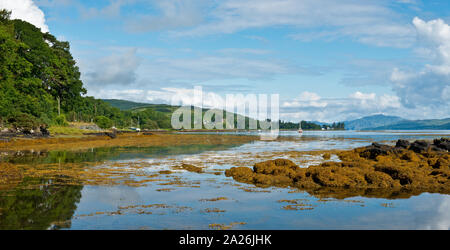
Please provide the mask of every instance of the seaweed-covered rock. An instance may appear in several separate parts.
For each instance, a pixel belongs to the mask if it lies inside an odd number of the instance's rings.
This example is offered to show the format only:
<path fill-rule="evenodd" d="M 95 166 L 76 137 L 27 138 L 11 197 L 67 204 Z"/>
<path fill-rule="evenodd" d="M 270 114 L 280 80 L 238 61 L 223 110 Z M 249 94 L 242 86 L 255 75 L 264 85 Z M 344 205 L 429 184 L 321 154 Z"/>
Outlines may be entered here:
<path fill-rule="evenodd" d="M 271 160 L 259 163 L 256 163 L 253 168 L 255 173 L 264 174 L 277 175 L 288 176 L 290 177 L 295 176 L 296 171 L 300 168 L 295 164 L 295 163 L 287 159 L 278 159 L 274 160 Z"/>
<path fill-rule="evenodd" d="M 235 180 L 246 183 L 253 183 L 255 174 L 252 170 L 251 168 L 243 167 L 234 167 L 225 171 L 225 176 L 228 177 L 233 177 Z"/>
<path fill-rule="evenodd" d="M 112 139 L 118 138 L 117 137 L 117 136 L 115 132 L 115 131 L 111 132 L 105 132 L 105 135 L 111 138 Z"/>
<path fill-rule="evenodd" d="M 7 163 L 0 163 L 0 187 L 1 189 L 1 185 L 5 185 L 19 182 L 22 178 L 22 171 L 15 165 Z"/>
<path fill-rule="evenodd" d="M 426 141 L 422 140 L 418 140 L 414 142 L 413 142 L 409 148 L 411 150 L 417 153 L 420 153 L 428 151 L 429 147 L 430 147 L 430 143 Z"/>
<path fill-rule="evenodd" d="M 171 168 L 185 170 L 191 172 L 202 173 L 203 171 L 203 169 L 199 167 L 189 164 L 183 164 L 180 166 L 174 166 Z"/>
<path fill-rule="evenodd" d="M 399 139 L 396 143 L 396 146 L 394 147 L 399 148 L 407 149 L 411 144 L 409 141 L 405 140 L 403 140 Z"/>
<path fill-rule="evenodd" d="M 407 197 L 425 192 L 450 194 L 450 156 L 448 152 L 441 150 L 433 151 L 432 144 L 417 140 L 408 147 L 406 143 L 399 141 L 395 147 L 375 143 L 370 146 L 352 150 L 337 152 L 341 162 L 334 162 L 326 161 L 319 165 L 306 168 L 301 168 L 291 161 L 286 159 L 278 159 L 254 164 L 253 169 L 244 167 L 232 168 L 225 172 L 227 177 L 233 177 L 236 181 L 263 186 L 295 187 L 315 194 L 319 193 L 323 197 L 328 195 L 346 198 L 355 195 L 362 195 L 366 194 L 372 197 Z"/>
<path fill-rule="evenodd" d="M 434 169 L 443 169 L 450 170 L 450 159 L 449 161 L 448 157 L 446 157 L 448 158 L 442 157 L 438 159 L 433 166 Z"/>
<path fill-rule="evenodd" d="M 435 139 L 433 143 L 433 145 L 434 145 L 438 148 L 449 151 L 450 149 L 450 139 L 446 138 L 443 138 L 439 139 Z"/>
<path fill-rule="evenodd" d="M 371 159 L 375 159 L 380 155 L 388 155 L 391 151 L 392 153 L 393 148 L 390 146 L 377 143 L 373 143 L 371 146 L 365 147 L 363 151 L 361 153 L 360 151 L 360 156 L 366 158 Z"/>

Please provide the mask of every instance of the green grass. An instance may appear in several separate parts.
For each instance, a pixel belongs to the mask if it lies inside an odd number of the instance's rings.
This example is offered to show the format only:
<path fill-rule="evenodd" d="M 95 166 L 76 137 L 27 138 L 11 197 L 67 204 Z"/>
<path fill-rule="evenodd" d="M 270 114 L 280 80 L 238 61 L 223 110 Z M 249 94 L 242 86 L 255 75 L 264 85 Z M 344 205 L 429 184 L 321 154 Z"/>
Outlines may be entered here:
<path fill-rule="evenodd" d="M 51 135 L 61 134 L 68 135 L 81 135 L 85 133 L 90 133 L 97 132 L 99 131 L 91 130 L 86 130 L 72 127 L 58 126 L 52 126 L 47 130 L 49 131 Z"/>

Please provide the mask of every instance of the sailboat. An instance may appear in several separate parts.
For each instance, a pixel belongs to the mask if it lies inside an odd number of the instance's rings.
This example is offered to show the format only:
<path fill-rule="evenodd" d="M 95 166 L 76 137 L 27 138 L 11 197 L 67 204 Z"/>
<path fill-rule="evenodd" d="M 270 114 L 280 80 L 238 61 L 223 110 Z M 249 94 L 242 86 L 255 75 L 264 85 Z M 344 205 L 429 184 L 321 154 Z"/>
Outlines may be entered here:
<path fill-rule="evenodd" d="M 301 123 L 300 121 L 299 126 L 298 133 L 302 134 L 303 132 L 302 128 L 301 127 Z"/>

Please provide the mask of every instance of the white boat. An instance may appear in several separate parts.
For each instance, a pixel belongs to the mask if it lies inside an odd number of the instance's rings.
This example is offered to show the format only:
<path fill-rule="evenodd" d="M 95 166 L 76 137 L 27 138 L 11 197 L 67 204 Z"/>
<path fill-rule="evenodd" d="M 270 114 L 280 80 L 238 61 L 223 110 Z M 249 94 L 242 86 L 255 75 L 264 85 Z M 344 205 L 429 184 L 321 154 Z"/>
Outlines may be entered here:
<path fill-rule="evenodd" d="M 299 124 L 299 128 L 298 133 L 302 134 L 303 132 L 302 128 L 301 127 L 301 121 Z"/>

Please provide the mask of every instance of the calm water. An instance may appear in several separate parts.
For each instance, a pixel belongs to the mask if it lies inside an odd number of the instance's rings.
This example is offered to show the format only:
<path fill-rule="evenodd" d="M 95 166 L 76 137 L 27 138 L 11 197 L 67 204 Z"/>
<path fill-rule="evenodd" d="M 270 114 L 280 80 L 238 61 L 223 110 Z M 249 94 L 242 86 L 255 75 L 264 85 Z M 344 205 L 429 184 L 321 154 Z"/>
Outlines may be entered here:
<path fill-rule="evenodd" d="M 352 197 L 341 200 L 333 199 L 320 199 L 298 190 L 285 188 L 257 188 L 251 185 L 238 183 L 220 173 L 233 166 L 248 166 L 267 159 L 288 158 L 291 151 L 346 149 L 368 145 L 375 141 L 391 144 L 398 139 L 430 139 L 450 136 L 450 131 L 389 131 L 379 132 L 327 131 L 323 132 L 306 132 L 301 137 L 295 132 L 282 132 L 277 141 L 256 141 L 241 145 L 156 147 L 102 148 L 81 152 L 33 152 L 18 156 L 3 156 L 0 160 L 18 164 L 37 165 L 59 163 L 61 168 L 70 163 L 85 164 L 100 163 L 104 166 L 120 165 L 120 170 L 132 165 L 139 165 L 135 178 L 157 174 L 162 170 L 173 170 L 172 174 L 158 176 L 158 180 L 136 187 L 121 185 L 54 185 L 51 180 L 27 178 L 17 187 L 7 190 L 0 190 L 0 229 L 209 229 L 212 224 L 228 225 L 235 222 L 243 222 L 232 229 L 450 229 L 450 196 L 425 193 L 405 199 L 388 199 Z M 205 168 L 205 173 L 201 174 L 179 170 L 175 171 L 170 167 L 181 163 L 188 163 Z M 293 160 L 303 167 L 322 162 L 322 157 L 305 154 Z M 298 199 L 308 210 L 288 210 L 282 208 L 289 204 L 278 201 Z M 205 200 L 224 196 L 228 200 L 206 201 Z M 338 160 L 334 154 L 331 160 Z M 126 171 L 136 171 L 132 168 Z"/>

